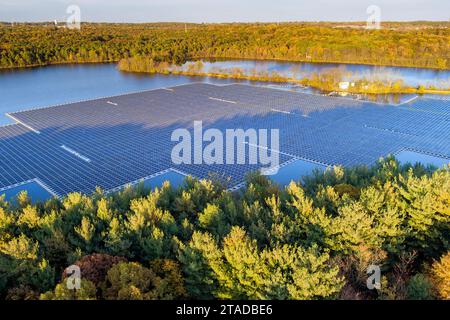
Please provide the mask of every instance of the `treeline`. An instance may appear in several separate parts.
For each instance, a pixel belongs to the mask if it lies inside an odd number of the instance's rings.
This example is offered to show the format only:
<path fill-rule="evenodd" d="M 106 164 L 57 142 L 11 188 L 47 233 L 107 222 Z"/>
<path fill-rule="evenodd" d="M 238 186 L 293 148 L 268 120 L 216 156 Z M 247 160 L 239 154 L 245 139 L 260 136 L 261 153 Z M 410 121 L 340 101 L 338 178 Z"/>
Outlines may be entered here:
<path fill-rule="evenodd" d="M 380 30 L 366 30 L 360 26 L 352 24 L 311 23 L 249 24 L 238 23 L 229 24 L 82 24 L 81 31 L 36 24 L 0 25 L 0 67 L 5 68 L 64 63 L 108 62 L 117 61 L 123 58 L 145 56 L 172 64 L 181 64 L 189 60 L 203 58 L 270 59 L 277 59 L 295 61 L 353 63 L 450 69 L 450 31 L 448 22 L 431 24 L 394 23 Z"/>
<path fill-rule="evenodd" d="M 450 299 L 450 254 L 449 250 L 450 220 L 450 168 L 437 170 L 420 166 L 401 166 L 392 158 L 379 161 L 374 167 L 334 168 L 324 173 L 316 172 L 299 183 L 293 183 L 283 190 L 258 173 L 247 176 L 247 187 L 239 193 L 229 193 L 220 178 L 209 181 L 188 179 L 180 189 L 173 189 L 167 184 L 152 193 L 142 187 L 128 188 L 118 194 L 106 195 L 100 190 L 90 196 L 73 193 L 61 200 L 54 199 L 33 205 L 24 193 L 14 202 L 0 201 L 0 299 L 338 299 Z M 367 270 L 372 264 L 381 267 L 381 288 L 372 291 L 367 288 Z M 64 270 L 73 264 L 81 268 L 81 288 L 75 291 L 67 286 L 68 276 Z"/>

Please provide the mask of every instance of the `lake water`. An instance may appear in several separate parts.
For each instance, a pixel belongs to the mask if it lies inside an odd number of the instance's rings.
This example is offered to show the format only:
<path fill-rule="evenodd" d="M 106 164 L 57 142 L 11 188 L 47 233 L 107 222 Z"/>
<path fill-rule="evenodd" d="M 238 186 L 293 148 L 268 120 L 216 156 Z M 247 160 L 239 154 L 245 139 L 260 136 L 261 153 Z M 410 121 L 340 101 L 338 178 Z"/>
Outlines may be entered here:
<path fill-rule="evenodd" d="M 419 163 L 432 166 L 436 168 L 441 168 L 450 164 L 450 159 L 429 155 L 407 150 L 404 150 L 396 155 L 397 160 L 402 164 L 409 164 L 414 165 Z"/>
<path fill-rule="evenodd" d="M 12 122 L 3 113 L 26 109 L 66 103 L 107 96 L 117 95 L 129 92 L 159 88 L 194 82 L 205 82 L 219 84 L 233 83 L 238 82 L 251 83 L 255 82 L 199 77 L 193 77 L 169 75 L 155 75 L 126 73 L 118 71 L 115 64 L 84 64 L 82 65 L 59 65 L 24 69 L 0 70 L 0 125 Z M 316 72 L 326 68 L 339 66 L 335 64 L 322 64 L 300 63 L 268 61 L 250 61 L 234 60 L 229 61 L 205 62 L 205 68 L 217 67 L 222 68 L 237 67 L 262 70 L 274 70 L 282 72 L 295 69 L 307 73 Z M 429 82 L 450 82 L 450 71 L 440 71 L 425 69 L 382 67 L 383 70 L 401 75 L 408 84 L 415 85 L 420 81 Z M 346 65 L 347 69 L 361 74 L 381 69 L 380 67 L 357 65 Z M 316 92 L 317 90 L 298 88 L 299 91 Z M 397 99 L 409 99 L 408 94 Z"/>
<path fill-rule="evenodd" d="M 26 191 L 28 196 L 32 201 L 33 203 L 43 201 L 52 198 L 52 194 L 50 193 L 44 188 L 35 181 L 32 181 L 16 186 L 4 189 L 5 190 L 0 190 L 0 197 L 3 196 L 6 201 L 14 203 L 16 200 L 18 194 L 22 192 Z"/>

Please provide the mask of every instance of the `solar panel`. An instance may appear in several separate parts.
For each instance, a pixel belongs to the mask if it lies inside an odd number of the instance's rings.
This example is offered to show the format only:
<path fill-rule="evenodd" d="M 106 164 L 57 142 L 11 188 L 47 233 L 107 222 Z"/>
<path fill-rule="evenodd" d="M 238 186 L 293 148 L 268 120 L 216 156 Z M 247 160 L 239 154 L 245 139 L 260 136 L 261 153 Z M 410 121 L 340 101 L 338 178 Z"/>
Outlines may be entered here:
<path fill-rule="evenodd" d="M 240 186 L 248 172 L 261 169 L 262 165 L 255 164 L 233 165 L 221 164 L 173 165 L 170 153 L 175 143 L 170 140 L 174 129 L 185 128 L 192 131 L 194 121 L 203 121 L 204 130 L 214 127 L 224 133 L 226 129 L 278 129 L 280 133 L 280 165 L 301 159 L 326 166 L 339 164 L 344 165 L 371 164 L 380 157 L 406 149 L 413 150 L 446 158 L 450 158 L 450 101 L 433 99 L 415 99 L 406 104 L 394 106 L 238 84 L 222 86 L 198 83 L 56 106 L 10 113 L 16 124 L 0 127 L 0 189 L 36 178 L 59 196 L 72 192 L 92 193 L 97 186 L 109 191 L 171 169 L 201 178 L 206 178 L 213 172 L 230 178 L 230 186 Z"/>

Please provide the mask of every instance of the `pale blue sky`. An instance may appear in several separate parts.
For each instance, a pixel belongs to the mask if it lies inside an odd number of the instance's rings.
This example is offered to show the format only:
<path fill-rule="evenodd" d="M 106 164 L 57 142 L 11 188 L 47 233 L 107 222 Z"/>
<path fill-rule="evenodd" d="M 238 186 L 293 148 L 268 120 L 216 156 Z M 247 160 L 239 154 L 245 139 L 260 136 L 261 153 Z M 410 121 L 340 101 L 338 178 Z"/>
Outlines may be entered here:
<path fill-rule="evenodd" d="M 394 20 L 398 21 L 411 20 L 449 20 L 450 0 L 0 0 L 0 21 L 36 21 L 67 20 L 66 7 L 71 4 L 77 4 L 81 9 L 81 21 L 124 22 L 188 21 L 193 22 L 277 21 L 363 21 L 367 19 L 366 8 L 370 5 L 377 5 L 381 8 L 382 20 Z"/>

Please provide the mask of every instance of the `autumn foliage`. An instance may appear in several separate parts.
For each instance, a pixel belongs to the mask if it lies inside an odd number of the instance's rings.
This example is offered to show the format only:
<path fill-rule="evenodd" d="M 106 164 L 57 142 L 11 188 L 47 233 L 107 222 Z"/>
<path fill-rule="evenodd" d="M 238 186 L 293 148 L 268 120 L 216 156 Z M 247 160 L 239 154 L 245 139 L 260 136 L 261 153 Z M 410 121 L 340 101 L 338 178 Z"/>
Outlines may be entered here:
<path fill-rule="evenodd" d="M 313 62 L 352 63 L 449 69 L 450 33 L 449 22 L 384 23 L 382 30 L 366 30 L 363 23 L 323 23 L 258 23 L 202 24 L 160 23 L 148 24 L 101 24 L 83 23 L 80 30 L 68 30 L 61 24 L 59 29 L 52 24 L 0 24 L 0 67 L 18 67 L 64 63 L 113 62 L 124 58 L 146 56 L 153 58 L 156 64 L 152 63 L 148 68 L 152 68 L 160 62 L 179 64 L 195 59 L 266 59 Z"/>
<path fill-rule="evenodd" d="M 256 173 L 248 175 L 246 187 L 237 192 L 227 191 L 226 186 L 215 179 L 199 181 L 188 177 L 181 188 L 173 189 L 168 183 L 153 192 L 141 186 L 106 195 L 100 190 L 91 195 L 71 194 L 60 200 L 54 199 L 33 205 L 23 193 L 18 201 L 8 202 L 0 199 L 0 298 L 5 299 L 134 299 L 440 299 L 449 299 L 450 169 L 401 165 L 393 157 L 381 160 L 371 167 L 335 168 L 313 174 L 282 188 L 267 178 Z M 74 264 L 81 268 L 81 286 L 79 290 L 68 289 L 64 269 Z M 370 290 L 367 285 L 368 269 L 372 264 L 381 268 L 381 288 Z"/>

